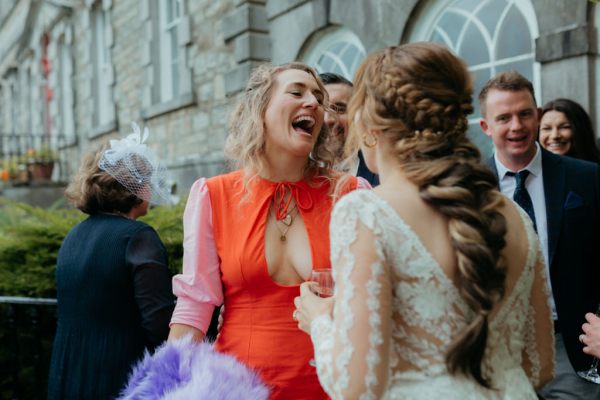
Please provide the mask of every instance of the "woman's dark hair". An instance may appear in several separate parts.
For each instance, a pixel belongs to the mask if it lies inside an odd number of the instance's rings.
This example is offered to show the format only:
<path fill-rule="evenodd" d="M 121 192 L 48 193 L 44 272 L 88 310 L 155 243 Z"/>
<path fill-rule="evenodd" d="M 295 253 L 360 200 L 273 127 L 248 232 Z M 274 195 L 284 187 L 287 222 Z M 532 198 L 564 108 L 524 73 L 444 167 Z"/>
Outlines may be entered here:
<path fill-rule="evenodd" d="M 128 213 L 134 207 L 142 203 L 142 200 L 128 191 L 115 179 L 111 175 L 99 168 L 98 164 L 108 145 L 103 145 L 98 149 L 87 154 L 83 158 L 81 167 L 76 175 L 65 191 L 65 195 L 72 204 L 81 211 L 90 215 L 106 212 L 115 212 Z"/>
<path fill-rule="evenodd" d="M 325 72 L 319 74 L 319 77 L 324 85 L 335 84 L 344 84 L 348 86 L 353 87 L 353 83 L 341 75 L 331 72 Z"/>
<path fill-rule="evenodd" d="M 472 78 L 464 63 L 446 48 L 432 43 L 411 43 L 402 46 L 387 48 L 371 54 L 360 66 L 355 79 L 355 90 L 349 108 L 349 121 L 358 116 L 366 128 L 379 130 L 391 144 L 390 152 L 395 155 L 406 177 L 418 187 L 421 199 L 448 218 L 449 235 L 457 258 L 457 285 L 461 296 L 473 311 L 473 317 L 450 345 L 446 357 L 447 368 L 452 373 L 462 373 L 473 378 L 484 387 L 492 386 L 481 367 L 487 343 L 490 313 L 504 295 L 506 274 L 505 261 L 501 254 L 505 246 L 506 220 L 502 213 L 503 197 L 497 190 L 497 179 L 481 161 L 479 149 L 465 136 L 468 125 L 467 115 L 472 112 Z M 349 140 L 357 141 L 356 123 L 350 129 Z"/>
<path fill-rule="evenodd" d="M 564 98 L 560 98 L 547 102 L 542 109 L 542 116 L 549 111 L 557 111 L 563 113 L 570 123 L 572 132 L 571 143 L 570 151 L 565 155 L 580 159 L 594 162 L 600 164 L 600 152 L 596 146 L 595 140 L 596 140 L 591 120 L 589 116 L 583 107 L 575 101 Z"/>

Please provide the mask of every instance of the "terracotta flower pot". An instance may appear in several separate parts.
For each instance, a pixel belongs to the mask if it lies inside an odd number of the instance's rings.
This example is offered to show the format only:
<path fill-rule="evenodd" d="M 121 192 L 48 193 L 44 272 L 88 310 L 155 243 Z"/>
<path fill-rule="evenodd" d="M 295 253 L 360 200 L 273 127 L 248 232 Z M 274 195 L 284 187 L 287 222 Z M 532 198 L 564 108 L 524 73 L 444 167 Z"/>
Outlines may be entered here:
<path fill-rule="evenodd" d="M 52 174 L 54 166 L 54 162 L 37 162 L 29 165 L 29 169 L 31 176 L 32 181 L 47 181 L 51 179 Z"/>

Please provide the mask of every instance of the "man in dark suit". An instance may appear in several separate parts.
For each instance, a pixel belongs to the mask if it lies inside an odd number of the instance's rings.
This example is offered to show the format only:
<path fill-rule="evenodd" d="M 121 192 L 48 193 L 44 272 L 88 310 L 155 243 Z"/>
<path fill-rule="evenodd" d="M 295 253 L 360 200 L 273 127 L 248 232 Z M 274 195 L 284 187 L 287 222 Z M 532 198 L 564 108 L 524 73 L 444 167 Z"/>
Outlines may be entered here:
<path fill-rule="evenodd" d="M 538 393 L 545 399 L 600 399 L 600 386 L 581 379 L 575 372 L 589 369 L 593 359 L 582 352 L 583 345 L 578 341 L 586 313 L 595 311 L 600 300 L 600 258 L 597 250 L 600 245 L 600 168 L 596 164 L 556 155 L 542 149 L 536 140 L 538 133 L 540 110 L 536 107 L 532 83 L 516 72 L 504 72 L 492 78 L 484 87 L 479 96 L 482 117 L 480 125 L 485 134 L 491 138 L 496 152 L 487 164 L 498 176 L 500 190 L 509 197 L 513 198 L 530 216 L 538 233 L 548 268 L 551 291 L 550 303 L 552 308 L 556 335 L 555 347 L 556 377 Z"/>
<path fill-rule="evenodd" d="M 329 127 L 331 137 L 330 140 L 337 143 L 333 147 L 338 147 L 340 154 L 343 150 L 343 146 L 348 133 L 347 106 L 353 91 L 353 84 L 341 75 L 327 72 L 319 75 L 329 95 L 330 111 L 326 111 L 324 121 Z M 354 174 L 354 175 L 363 177 L 373 186 L 379 185 L 379 180 L 378 175 L 371 172 L 367 167 L 360 150 L 358 156 L 358 167 Z"/>

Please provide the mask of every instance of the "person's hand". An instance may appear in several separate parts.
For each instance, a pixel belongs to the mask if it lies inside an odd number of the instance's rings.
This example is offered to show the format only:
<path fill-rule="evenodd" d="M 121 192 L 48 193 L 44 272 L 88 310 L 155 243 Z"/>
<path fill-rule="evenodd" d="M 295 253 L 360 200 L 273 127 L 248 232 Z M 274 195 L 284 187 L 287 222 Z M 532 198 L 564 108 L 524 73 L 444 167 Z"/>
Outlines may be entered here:
<path fill-rule="evenodd" d="M 334 298 L 320 298 L 315 294 L 318 284 L 315 282 L 305 282 L 300 285 L 300 296 L 294 299 L 295 310 L 292 317 L 298 322 L 299 329 L 310 335 L 310 325 L 313 320 L 319 316 L 326 314 L 330 315 L 333 307 Z"/>
<path fill-rule="evenodd" d="M 583 349 L 584 353 L 592 355 L 596 357 L 600 357 L 600 318 L 592 313 L 587 313 L 585 316 L 587 323 L 582 324 L 582 328 L 585 333 L 580 335 L 579 339 L 585 346 Z"/>

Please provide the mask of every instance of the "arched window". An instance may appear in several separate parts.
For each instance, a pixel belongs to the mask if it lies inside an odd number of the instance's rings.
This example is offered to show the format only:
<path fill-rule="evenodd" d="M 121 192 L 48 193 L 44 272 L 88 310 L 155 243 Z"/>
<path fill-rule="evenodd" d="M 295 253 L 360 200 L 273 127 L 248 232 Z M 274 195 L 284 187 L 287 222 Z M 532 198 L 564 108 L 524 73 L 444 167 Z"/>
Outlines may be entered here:
<path fill-rule="evenodd" d="M 361 61 L 365 58 L 366 54 L 365 48 L 358 37 L 352 32 L 346 28 L 335 27 L 317 33 L 311 38 L 299 58 L 316 69 L 319 73 L 326 72 L 333 72 L 342 75 L 351 81 Z"/>
<path fill-rule="evenodd" d="M 540 99 L 540 67 L 535 61 L 535 39 L 539 34 L 534 10 L 529 0 L 446 0 L 444 1 L 429 1 L 422 6 L 413 20 L 406 37 L 410 42 L 419 41 L 430 41 L 444 44 L 462 58 L 468 65 L 474 79 L 474 99 L 476 111 L 471 115 L 469 134 L 472 139 L 486 155 L 491 154 L 492 142 L 483 136 L 478 125 L 480 114 L 476 99 L 482 86 L 493 76 L 502 71 L 516 70 L 533 82 L 538 100 Z"/>

